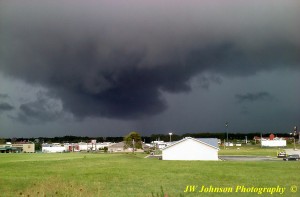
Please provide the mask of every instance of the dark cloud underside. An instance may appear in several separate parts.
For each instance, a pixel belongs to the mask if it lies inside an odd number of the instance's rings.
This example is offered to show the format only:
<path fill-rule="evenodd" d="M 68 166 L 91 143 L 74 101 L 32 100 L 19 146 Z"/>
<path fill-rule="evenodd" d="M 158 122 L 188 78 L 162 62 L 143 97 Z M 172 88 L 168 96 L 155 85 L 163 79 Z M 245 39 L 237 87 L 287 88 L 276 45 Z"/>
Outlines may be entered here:
<path fill-rule="evenodd" d="M 6 111 L 10 111 L 14 109 L 15 108 L 11 105 L 7 103 L 3 102 L 1 103 L 0 104 L 0 112 Z"/>
<path fill-rule="evenodd" d="M 190 80 L 203 72 L 211 72 L 219 75 L 236 76 L 247 76 L 261 71 L 272 70 L 281 68 L 298 69 L 300 61 L 300 48 L 299 1 L 265 1 L 260 6 L 260 1 L 229 1 L 225 4 L 220 1 L 191 1 L 187 3 L 179 1 L 150 2 L 138 1 L 123 2 L 101 1 L 84 2 L 80 1 L 64 1 L 60 2 L 44 1 L 0 1 L 0 70 L 10 75 L 32 84 L 42 85 L 62 100 L 64 109 L 79 117 L 96 116 L 125 119 L 139 118 L 160 113 L 168 107 L 162 92 L 178 93 L 190 91 Z M 24 114 L 33 114 L 42 110 L 33 104 L 20 107 Z M 237 95 L 238 100 L 254 100 L 265 95 Z"/>
<path fill-rule="evenodd" d="M 273 95 L 272 97 L 268 92 L 259 92 L 257 93 L 253 93 L 239 94 L 235 95 L 236 98 L 239 103 L 248 102 L 253 102 L 258 101 L 265 100 L 269 101 L 273 99 Z"/>
<path fill-rule="evenodd" d="M 1 94 L 0 92 L 0 99 L 6 99 L 10 97 L 6 94 Z"/>

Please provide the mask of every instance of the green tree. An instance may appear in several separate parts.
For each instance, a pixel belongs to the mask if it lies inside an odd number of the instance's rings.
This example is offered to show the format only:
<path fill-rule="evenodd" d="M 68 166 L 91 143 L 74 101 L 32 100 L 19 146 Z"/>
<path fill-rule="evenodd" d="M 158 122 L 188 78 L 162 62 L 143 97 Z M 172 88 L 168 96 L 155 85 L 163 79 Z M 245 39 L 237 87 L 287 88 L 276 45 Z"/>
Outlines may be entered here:
<path fill-rule="evenodd" d="M 124 137 L 125 147 L 123 148 L 132 148 L 132 149 L 134 153 L 135 149 L 141 149 L 142 147 L 142 140 L 140 134 L 134 131 L 131 132 L 127 135 Z"/>
<path fill-rule="evenodd" d="M 35 143 L 35 150 L 41 151 L 42 149 L 42 144 L 40 143 Z"/>
<path fill-rule="evenodd" d="M 103 149 L 106 154 L 108 151 L 108 147 L 104 147 Z"/>
<path fill-rule="evenodd" d="M 0 138 L 0 144 L 5 144 L 6 142 L 7 141 L 3 138 Z"/>

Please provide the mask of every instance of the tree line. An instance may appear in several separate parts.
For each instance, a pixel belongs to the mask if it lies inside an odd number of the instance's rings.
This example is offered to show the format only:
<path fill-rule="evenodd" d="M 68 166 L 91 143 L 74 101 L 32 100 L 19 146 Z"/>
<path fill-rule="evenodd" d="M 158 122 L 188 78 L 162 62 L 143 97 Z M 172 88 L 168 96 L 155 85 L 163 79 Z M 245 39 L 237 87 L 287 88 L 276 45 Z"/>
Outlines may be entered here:
<path fill-rule="evenodd" d="M 47 143 L 68 143 L 89 142 L 92 140 L 97 140 L 97 142 L 120 142 L 124 140 L 124 136 L 114 137 L 100 137 L 78 136 L 74 136 L 66 135 L 68 136 L 54 137 L 49 137 L 27 138 L 0 138 L 0 141 L 2 144 L 6 142 L 24 142 Z M 172 141 L 177 141 L 183 139 L 184 137 L 205 138 L 217 138 L 223 140 L 227 138 L 227 133 L 206 133 L 186 133 L 181 135 L 175 134 L 172 135 L 171 138 Z M 247 140 L 251 140 L 256 136 L 260 136 L 267 137 L 271 134 L 251 133 L 228 133 L 229 141 L 234 139 L 239 140 L 243 140 L 247 136 Z M 169 134 L 153 134 L 149 136 L 141 136 L 141 141 L 146 143 L 150 143 L 153 141 L 170 141 L 170 137 Z M 276 133 L 273 135 L 280 137 L 290 137 L 290 135 L 286 133 Z"/>

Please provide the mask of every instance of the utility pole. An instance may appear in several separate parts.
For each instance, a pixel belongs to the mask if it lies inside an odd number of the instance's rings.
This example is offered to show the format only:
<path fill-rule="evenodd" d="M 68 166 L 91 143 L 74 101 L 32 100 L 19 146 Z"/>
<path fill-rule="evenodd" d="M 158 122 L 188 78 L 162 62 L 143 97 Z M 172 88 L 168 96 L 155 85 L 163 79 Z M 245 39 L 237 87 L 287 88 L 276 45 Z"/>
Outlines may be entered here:
<path fill-rule="evenodd" d="M 262 134 L 261 132 L 261 136 L 260 140 L 261 144 L 261 149 L 262 147 Z"/>
<path fill-rule="evenodd" d="M 135 147 L 135 143 L 134 138 L 132 142 L 133 146 L 133 154 L 135 150 L 134 151 Z"/>
<path fill-rule="evenodd" d="M 227 145 L 228 146 L 229 146 L 228 137 L 228 124 L 230 123 L 226 122 L 225 123 L 226 131 L 226 135 L 227 143 L 226 141 Z"/>
<path fill-rule="evenodd" d="M 293 133 L 294 137 L 294 150 L 296 150 L 296 138 L 295 140 L 297 133 L 297 126 L 295 126 L 294 129 L 294 135 Z"/>
<path fill-rule="evenodd" d="M 295 126 L 294 129 L 294 135 L 296 135 L 298 130 L 297 131 L 297 126 Z M 298 145 L 300 142 L 300 132 L 299 130 L 298 137 Z"/>

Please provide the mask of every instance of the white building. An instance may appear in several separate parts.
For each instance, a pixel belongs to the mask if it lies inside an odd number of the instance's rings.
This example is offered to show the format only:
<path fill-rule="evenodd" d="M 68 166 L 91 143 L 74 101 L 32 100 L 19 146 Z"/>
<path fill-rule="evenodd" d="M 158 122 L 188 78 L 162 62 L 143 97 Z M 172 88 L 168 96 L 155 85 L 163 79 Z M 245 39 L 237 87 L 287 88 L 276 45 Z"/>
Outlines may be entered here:
<path fill-rule="evenodd" d="M 276 138 L 272 140 L 270 140 L 262 139 L 261 142 L 261 146 L 266 147 L 285 147 L 286 145 L 286 140 L 280 138 Z"/>
<path fill-rule="evenodd" d="M 97 143 L 89 143 L 82 142 L 78 143 L 78 151 L 97 151 L 104 148 L 104 147 L 108 147 L 112 145 L 112 143 L 111 142 Z"/>
<path fill-rule="evenodd" d="M 52 144 L 42 144 L 42 152 L 45 153 L 57 153 L 66 152 L 68 150 L 65 146 L 58 143 L 54 143 Z"/>
<path fill-rule="evenodd" d="M 214 138 L 198 138 L 198 139 L 190 137 L 187 137 L 179 141 L 175 142 L 168 146 L 162 149 L 162 159 L 165 160 L 218 160 L 218 139 Z"/>
<path fill-rule="evenodd" d="M 98 150 L 105 148 L 103 147 L 108 147 L 112 144 L 111 142 L 97 143 L 92 143 L 80 142 L 78 143 L 66 143 L 62 144 L 58 143 L 48 144 L 46 143 L 42 145 L 42 152 L 47 153 L 52 153 L 69 152 L 90 151 L 100 151 Z"/>
<path fill-rule="evenodd" d="M 168 142 L 160 141 L 152 141 L 151 143 L 151 147 L 154 147 L 158 149 L 162 149 L 168 146 L 170 144 Z"/>

